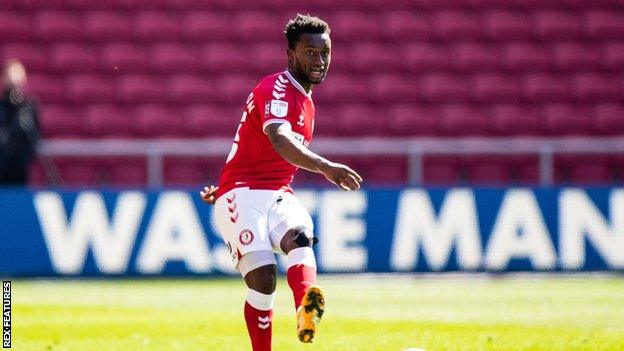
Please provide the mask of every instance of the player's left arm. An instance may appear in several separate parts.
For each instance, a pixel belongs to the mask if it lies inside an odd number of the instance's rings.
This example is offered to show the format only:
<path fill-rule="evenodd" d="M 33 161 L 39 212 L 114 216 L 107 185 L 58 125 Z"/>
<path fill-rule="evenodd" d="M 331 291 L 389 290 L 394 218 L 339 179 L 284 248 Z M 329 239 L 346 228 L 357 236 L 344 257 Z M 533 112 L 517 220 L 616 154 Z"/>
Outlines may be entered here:
<path fill-rule="evenodd" d="M 300 142 L 292 135 L 292 131 L 290 123 L 273 123 L 267 125 L 264 130 L 277 153 L 281 155 L 286 160 L 292 164 L 310 171 L 323 174 L 328 180 L 343 190 L 358 190 L 362 181 L 362 177 L 348 166 L 330 161 L 310 150 Z"/>
<path fill-rule="evenodd" d="M 214 205 L 214 204 L 216 200 L 216 195 L 218 188 L 218 186 L 210 185 L 210 187 L 204 187 L 203 191 L 200 191 L 200 195 L 203 201 L 209 204 Z"/>

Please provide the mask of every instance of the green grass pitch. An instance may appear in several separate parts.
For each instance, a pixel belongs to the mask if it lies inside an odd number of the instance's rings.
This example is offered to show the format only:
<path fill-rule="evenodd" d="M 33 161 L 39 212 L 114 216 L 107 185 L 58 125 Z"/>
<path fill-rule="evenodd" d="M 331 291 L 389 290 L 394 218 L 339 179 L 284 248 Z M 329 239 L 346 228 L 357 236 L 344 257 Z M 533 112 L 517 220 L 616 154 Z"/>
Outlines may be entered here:
<path fill-rule="evenodd" d="M 296 339 L 294 310 L 290 291 L 284 280 L 279 280 L 274 319 L 274 350 L 361 350 L 400 351 L 410 347 L 436 350 L 624 350 L 624 279 L 616 277 L 515 276 L 500 278 L 483 278 L 471 276 L 320 276 L 319 281 L 327 293 L 327 309 L 314 344 L 303 345 Z M 176 279 L 172 280 L 14 280 L 13 285 L 13 349 L 39 351 L 170 350 L 250 350 L 242 315 L 242 304 L 246 291 L 240 279 Z"/>

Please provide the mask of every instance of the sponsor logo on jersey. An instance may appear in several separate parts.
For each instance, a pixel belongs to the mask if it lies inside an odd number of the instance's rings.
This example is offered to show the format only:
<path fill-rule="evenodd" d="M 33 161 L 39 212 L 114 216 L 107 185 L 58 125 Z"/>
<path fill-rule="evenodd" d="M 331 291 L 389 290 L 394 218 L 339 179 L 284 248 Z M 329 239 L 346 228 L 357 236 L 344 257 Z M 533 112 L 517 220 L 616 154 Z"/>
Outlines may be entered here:
<path fill-rule="evenodd" d="M 271 100 L 270 105 L 270 113 L 274 116 L 280 118 L 286 117 L 287 116 L 288 108 L 288 102 L 284 101 L 276 100 Z"/>
<path fill-rule="evenodd" d="M 269 115 L 270 109 L 270 101 L 267 101 L 265 104 L 265 110 L 264 115 L 265 117 Z"/>
<path fill-rule="evenodd" d="M 245 229 L 239 234 L 239 239 L 240 243 L 244 245 L 248 245 L 253 241 L 254 237 L 254 236 L 251 230 Z"/>

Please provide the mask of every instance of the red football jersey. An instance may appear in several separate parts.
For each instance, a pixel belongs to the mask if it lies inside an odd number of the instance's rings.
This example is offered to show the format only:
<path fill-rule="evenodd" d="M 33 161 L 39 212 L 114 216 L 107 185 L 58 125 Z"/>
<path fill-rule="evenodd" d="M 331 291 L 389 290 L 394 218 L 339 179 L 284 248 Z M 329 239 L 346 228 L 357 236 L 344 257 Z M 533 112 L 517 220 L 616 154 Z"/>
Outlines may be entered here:
<path fill-rule="evenodd" d="M 252 189 L 259 189 L 276 190 L 282 188 L 290 189 L 290 184 L 298 167 L 288 162 L 275 151 L 264 129 L 270 123 L 290 123 L 295 138 L 306 146 L 310 144 L 313 132 L 315 108 L 310 95 L 303 88 L 292 76 L 287 70 L 264 78 L 253 90 L 247 99 L 246 106 L 236 133 L 232 147 L 221 174 L 217 196 L 221 195 L 236 187 L 248 187 Z"/>

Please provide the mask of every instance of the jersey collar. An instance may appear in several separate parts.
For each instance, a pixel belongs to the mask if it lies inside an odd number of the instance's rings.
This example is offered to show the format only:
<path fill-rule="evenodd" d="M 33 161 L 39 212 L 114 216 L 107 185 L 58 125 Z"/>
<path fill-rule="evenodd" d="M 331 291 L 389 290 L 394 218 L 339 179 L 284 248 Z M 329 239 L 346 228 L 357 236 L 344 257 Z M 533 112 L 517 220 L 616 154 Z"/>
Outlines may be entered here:
<path fill-rule="evenodd" d="M 297 80 L 292 76 L 288 70 L 285 70 L 284 73 L 289 80 L 290 80 L 294 87 L 298 89 L 301 93 L 310 98 L 311 98 L 312 93 L 311 89 L 309 93 L 308 94 L 305 90 Z"/>

